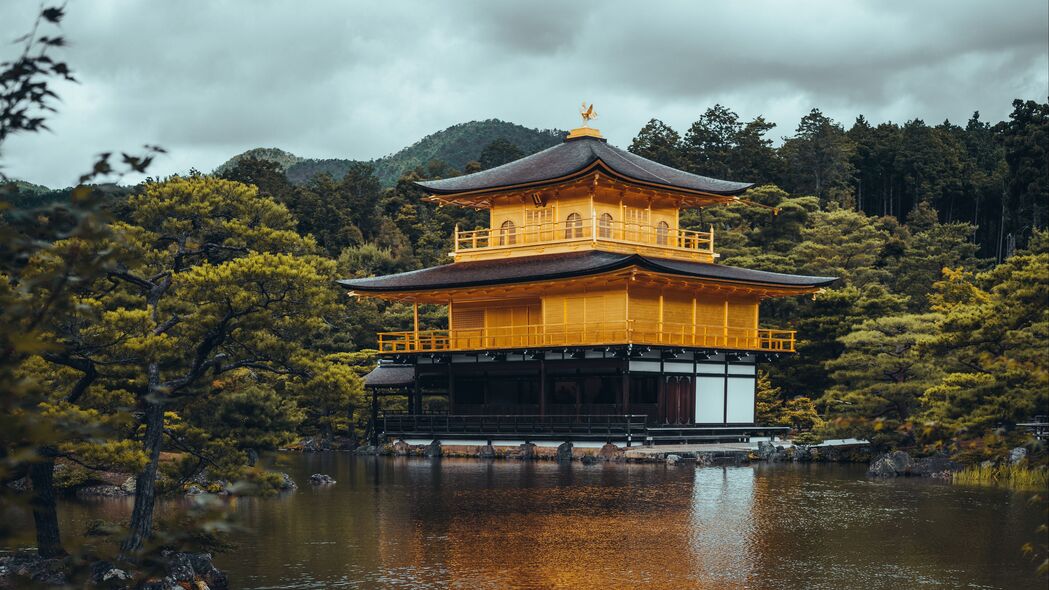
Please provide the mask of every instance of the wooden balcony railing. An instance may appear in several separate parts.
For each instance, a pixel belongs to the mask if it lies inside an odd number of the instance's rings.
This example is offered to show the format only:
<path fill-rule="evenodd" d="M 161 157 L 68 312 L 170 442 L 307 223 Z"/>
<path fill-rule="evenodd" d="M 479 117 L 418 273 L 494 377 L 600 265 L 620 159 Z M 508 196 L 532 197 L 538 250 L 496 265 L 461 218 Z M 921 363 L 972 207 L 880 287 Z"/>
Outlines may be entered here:
<path fill-rule="evenodd" d="M 428 352 L 601 345 L 630 344 L 660 345 L 779 352 L 794 352 L 796 331 L 666 323 L 623 320 L 585 324 L 558 324 L 526 325 L 470 329 L 385 332 L 377 334 L 379 351 L 387 353 L 408 352 Z"/>
<path fill-rule="evenodd" d="M 583 241 L 604 242 L 649 247 L 693 253 L 714 254 L 713 226 L 708 232 L 703 232 L 593 218 L 581 218 L 575 220 L 529 225 L 471 230 L 455 230 L 454 245 L 455 253 L 485 249 L 511 248 L 520 246 L 568 243 Z"/>

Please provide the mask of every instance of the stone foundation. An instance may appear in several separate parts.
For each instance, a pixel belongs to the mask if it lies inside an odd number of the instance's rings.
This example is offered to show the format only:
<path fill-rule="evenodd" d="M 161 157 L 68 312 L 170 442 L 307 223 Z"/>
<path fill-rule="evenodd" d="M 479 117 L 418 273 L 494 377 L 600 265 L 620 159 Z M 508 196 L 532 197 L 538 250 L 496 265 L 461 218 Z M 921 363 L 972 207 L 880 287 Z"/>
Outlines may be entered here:
<path fill-rule="evenodd" d="M 504 444 L 495 441 L 491 444 L 479 441 L 475 444 L 449 444 L 444 442 L 413 445 L 398 439 L 377 449 L 370 448 L 358 454 L 378 454 L 390 456 L 438 457 L 570 462 L 577 461 L 586 464 L 609 462 L 686 464 L 699 465 L 738 465 L 756 462 L 869 462 L 869 451 L 864 447 L 831 448 L 799 446 L 774 446 L 770 443 L 759 443 L 757 449 L 694 448 L 683 449 L 679 446 L 663 450 L 659 447 L 631 447 L 609 444 L 599 447 L 578 447 L 567 441 L 557 446 L 551 445 L 540 446 L 530 443 L 516 445 Z"/>

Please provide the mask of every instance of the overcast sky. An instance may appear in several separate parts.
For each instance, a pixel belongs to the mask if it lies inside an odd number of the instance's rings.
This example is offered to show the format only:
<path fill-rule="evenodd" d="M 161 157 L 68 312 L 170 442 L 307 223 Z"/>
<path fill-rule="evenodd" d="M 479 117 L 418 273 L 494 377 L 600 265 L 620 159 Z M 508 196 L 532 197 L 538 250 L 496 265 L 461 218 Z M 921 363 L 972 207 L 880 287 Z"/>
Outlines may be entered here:
<path fill-rule="evenodd" d="M 0 157 L 7 175 L 51 186 L 68 186 L 102 150 L 133 150 L 146 143 L 162 145 L 170 151 L 151 169 L 156 176 L 196 168 L 207 172 L 234 154 L 253 147 L 278 147 L 306 157 L 369 159 L 386 155 L 450 124 L 493 117 L 533 127 L 566 129 L 577 126 L 579 102 L 593 101 L 601 118 L 593 123 L 615 144 L 625 147 L 648 118 L 659 118 L 683 132 L 707 107 L 719 101 L 747 118 L 761 114 L 778 124 L 774 137 L 791 134 L 801 116 L 815 106 L 848 125 L 859 112 L 874 120 L 965 121 L 975 109 L 991 122 L 1007 117 L 1013 97 L 1045 101 L 1049 91 L 1049 4 L 1046 0 L 950 1 L 906 0 L 614 2 L 552 1 L 365 2 L 337 1 L 194 1 L 70 0 L 64 30 L 72 46 L 62 53 L 81 82 L 59 87 L 63 101 L 48 133 L 10 139 Z M 40 0 L 0 0 L 0 39 L 12 40 L 28 30 Z M 12 57 L 18 47 L 6 45 L 0 60 Z"/>

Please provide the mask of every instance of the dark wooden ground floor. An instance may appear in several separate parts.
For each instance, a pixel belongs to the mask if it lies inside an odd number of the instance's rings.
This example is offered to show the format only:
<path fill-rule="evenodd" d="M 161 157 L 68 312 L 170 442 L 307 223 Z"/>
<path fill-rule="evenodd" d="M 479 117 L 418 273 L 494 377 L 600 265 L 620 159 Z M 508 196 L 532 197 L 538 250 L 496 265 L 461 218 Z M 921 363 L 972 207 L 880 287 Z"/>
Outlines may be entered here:
<path fill-rule="evenodd" d="M 570 350 L 494 355 L 489 353 L 406 356 L 379 368 L 364 380 L 373 396 L 373 415 L 377 421 L 382 413 L 415 416 L 485 417 L 474 421 L 462 419 L 457 423 L 484 424 L 503 416 L 542 430 L 556 422 L 568 431 L 598 417 L 619 417 L 618 422 L 642 423 L 649 427 L 718 426 L 754 426 L 756 363 L 759 359 L 749 354 L 648 348 L 623 354 L 616 350 Z M 425 422 L 400 420 L 397 424 L 412 424 L 413 428 Z"/>

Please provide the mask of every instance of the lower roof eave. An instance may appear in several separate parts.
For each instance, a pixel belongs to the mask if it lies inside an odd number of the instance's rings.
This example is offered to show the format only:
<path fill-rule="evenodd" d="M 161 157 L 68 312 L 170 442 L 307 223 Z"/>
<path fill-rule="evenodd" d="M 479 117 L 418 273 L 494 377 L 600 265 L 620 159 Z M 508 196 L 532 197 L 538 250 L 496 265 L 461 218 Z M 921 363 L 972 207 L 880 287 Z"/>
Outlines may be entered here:
<path fill-rule="evenodd" d="M 693 280 L 717 284 L 735 285 L 754 289 L 777 290 L 784 296 L 812 293 L 837 281 L 837 277 L 806 276 L 767 272 L 716 264 L 656 258 L 637 254 L 621 254 L 597 250 L 516 258 L 510 263 L 504 260 L 488 260 L 461 262 L 379 277 L 343 280 L 337 282 L 353 294 L 392 299 L 410 299 L 419 295 L 498 286 L 524 285 L 598 276 L 627 269 L 671 277 L 677 280 Z"/>

